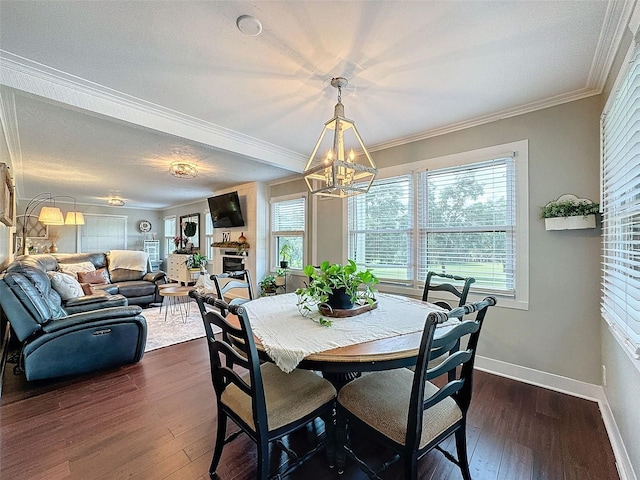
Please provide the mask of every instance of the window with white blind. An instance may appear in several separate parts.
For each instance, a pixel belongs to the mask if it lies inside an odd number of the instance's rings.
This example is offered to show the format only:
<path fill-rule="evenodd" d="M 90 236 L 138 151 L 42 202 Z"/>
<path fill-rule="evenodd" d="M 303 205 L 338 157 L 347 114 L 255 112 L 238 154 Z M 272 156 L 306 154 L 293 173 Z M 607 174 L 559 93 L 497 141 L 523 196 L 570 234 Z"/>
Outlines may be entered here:
<path fill-rule="evenodd" d="M 626 71 L 621 72 L 619 87 L 611 97 L 602 118 L 602 229 L 603 233 L 602 290 L 601 312 L 604 318 L 636 359 L 640 359 L 640 57 L 640 49 L 632 52 Z"/>
<path fill-rule="evenodd" d="M 415 296 L 421 292 L 428 270 L 475 278 L 474 290 L 484 295 L 489 292 L 502 296 L 501 305 L 516 308 L 528 308 L 528 145 L 526 140 L 381 170 L 367 194 L 348 198 L 348 258 L 354 259 L 359 266 L 369 268 L 381 279 L 381 288 L 389 290 L 413 289 Z"/>
<path fill-rule="evenodd" d="M 206 253 L 204 253 L 208 260 L 209 264 L 211 264 L 213 260 L 214 256 L 214 248 L 212 245 L 214 241 L 214 232 L 212 219 L 211 214 L 208 210 L 205 214 L 205 249 L 201 249 Z"/>
<path fill-rule="evenodd" d="M 306 257 L 305 246 L 306 204 L 306 196 L 297 196 L 295 197 L 285 197 L 275 198 L 271 200 L 271 228 L 272 248 L 271 261 L 274 268 L 278 268 L 282 259 L 280 253 L 285 244 L 290 246 L 290 256 L 287 260 L 289 269 L 303 269 Z"/>
<path fill-rule="evenodd" d="M 91 214 L 85 213 L 85 224 L 80 226 L 79 233 L 80 242 L 79 249 L 80 252 L 105 252 L 109 250 L 127 249 L 127 216 Z"/>
<path fill-rule="evenodd" d="M 176 248 L 174 241 L 176 234 L 176 215 L 164 217 L 163 235 L 164 241 L 164 246 L 165 258 L 167 258 L 169 253 L 172 253 Z"/>
<path fill-rule="evenodd" d="M 424 281 L 428 271 L 476 278 L 474 288 L 482 288 L 512 295 L 515 290 L 515 208 L 516 204 L 514 175 L 515 171 L 513 157 L 504 157 L 485 162 L 423 172 L 419 176 L 419 206 L 418 279 Z"/>

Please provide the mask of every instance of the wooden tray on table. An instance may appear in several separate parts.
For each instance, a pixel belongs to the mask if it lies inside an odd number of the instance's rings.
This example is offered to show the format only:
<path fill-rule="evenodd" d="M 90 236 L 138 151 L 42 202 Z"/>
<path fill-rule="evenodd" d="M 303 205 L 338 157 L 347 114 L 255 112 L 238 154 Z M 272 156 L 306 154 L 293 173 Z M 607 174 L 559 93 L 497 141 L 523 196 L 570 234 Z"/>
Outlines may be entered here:
<path fill-rule="evenodd" d="M 337 318 L 345 318 L 355 316 L 377 308 L 378 304 L 377 299 L 371 305 L 367 303 L 363 305 L 357 305 L 349 309 L 332 309 L 328 304 L 324 303 L 318 305 L 318 309 L 323 316 Z"/>

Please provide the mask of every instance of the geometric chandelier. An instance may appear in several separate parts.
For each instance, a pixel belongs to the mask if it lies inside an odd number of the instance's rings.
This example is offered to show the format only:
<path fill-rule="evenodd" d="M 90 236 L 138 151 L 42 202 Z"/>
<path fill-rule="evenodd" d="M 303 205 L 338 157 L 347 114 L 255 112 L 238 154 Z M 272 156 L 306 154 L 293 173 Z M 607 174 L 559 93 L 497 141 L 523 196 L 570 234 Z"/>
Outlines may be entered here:
<path fill-rule="evenodd" d="M 338 102 L 335 106 L 334 117 L 325 123 L 323 130 L 313 150 L 304 170 L 304 178 L 310 193 L 331 197 L 344 198 L 368 192 L 377 172 L 375 165 L 361 138 L 353 121 L 344 117 L 344 107 L 341 101 L 341 89 L 348 84 L 347 78 L 339 77 L 331 79 L 331 85 L 338 90 Z M 329 136 L 325 140 L 325 135 L 329 130 L 333 130 L 333 139 Z M 360 152 L 357 156 L 354 147 Z"/>

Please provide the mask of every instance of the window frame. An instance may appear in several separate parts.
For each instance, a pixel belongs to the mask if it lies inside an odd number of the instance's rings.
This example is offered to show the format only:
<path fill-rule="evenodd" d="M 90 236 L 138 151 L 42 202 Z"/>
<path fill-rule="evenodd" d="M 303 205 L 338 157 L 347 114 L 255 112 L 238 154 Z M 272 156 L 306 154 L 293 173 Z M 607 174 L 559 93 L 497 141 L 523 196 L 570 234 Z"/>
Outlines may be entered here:
<path fill-rule="evenodd" d="M 616 273 L 612 269 L 608 269 L 607 265 L 614 263 L 617 258 L 624 258 L 624 255 L 613 257 L 613 261 L 606 259 L 610 251 L 616 251 L 620 247 L 607 248 L 607 238 L 610 234 L 607 207 L 608 200 L 607 198 L 605 173 L 606 169 L 606 145 L 605 124 L 607 116 L 618 107 L 626 110 L 628 103 L 621 107 L 616 103 L 622 94 L 621 90 L 626 86 L 631 74 L 640 70 L 640 45 L 634 41 L 630 46 L 606 103 L 600 118 L 601 149 L 600 164 L 600 201 L 602 217 L 602 254 L 601 258 L 602 272 L 602 294 L 600 304 L 601 315 L 609 330 L 638 371 L 640 371 L 640 342 L 636 343 L 626 331 L 630 328 L 627 322 L 610 310 L 618 304 L 614 299 L 610 301 L 606 293 L 612 289 L 607 288 L 606 281 L 607 273 L 610 277 Z M 640 208 L 624 211 L 625 217 L 632 217 L 640 214 Z M 624 243 L 624 233 L 614 238 Z M 613 220 L 620 219 L 620 215 L 613 215 Z M 624 134 L 629 132 L 616 131 L 617 134 Z M 628 161 L 622 168 L 628 168 Z M 613 200 L 614 207 L 617 202 Z M 615 166 L 621 168 L 620 164 Z M 636 99 L 640 98 L 639 94 Z"/>
<path fill-rule="evenodd" d="M 85 224 L 79 226 L 77 236 L 78 248 L 78 252 L 85 253 L 96 251 L 107 251 L 111 249 L 128 249 L 128 215 L 119 215 L 95 213 L 85 213 Z M 91 220 L 107 220 L 105 219 L 116 220 L 122 223 L 122 237 L 123 244 L 117 248 L 113 247 L 108 248 L 104 248 L 101 246 L 97 248 L 91 247 L 87 250 L 85 250 L 84 232 L 91 226 Z"/>
<path fill-rule="evenodd" d="M 480 300 L 489 293 L 499 298 L 498 306 L 522 310 L 529 310 L 529 199 L 528 176 L 528 140 L 520 140 L 503 144 L 444 156 L 421 160 L 391 167 L 379 169 L 375 180 L 409 174 L 414 176 L 414 206 L 418 201 L 418 173 L 427 169 L 434 170 L 477 163 L 503 157 L 513 157 L 515 166 L 514 176 L 516 197 L 515 226 L 515 238 L 516 246 L 514 260 L 516 265 L 514 279 L 516 287 L 514 295 L 506 295 L 496 291 L 474 288 L 468 297 L 470 301 Z M 382 282 L 377 286 L 380 291 L 417 297 L 421 297 L 424 283 L 417 280 L 417 264 L 413 266 L 414 278 L 408 282 Z M 412 251 L 408 253 L 413 262 L 417 262 L 417 244 L 419 232 L 418 223 L 418 212 L 416 207 L 413 212 L 414 219 Z M 348 211 L 348 202 L 343 202 L 343 227 L 348 241 L 349 224 Z M 348 256 L 348 245 L 344 253 Z"/>
<path fill-rule="evenodd" d="M 176 237 L 177 227 L 177 217 L 174 213 L 173 215 L 168 215 L 163 217 L 163 240 L 164 238 L 163 247 L 165 250 L 164 254 L 164 258 L 167 259 L 169 254 L 176 248 L 171 249 L 171 245 L 175 245 L 172 240 Z M 174 231 L 172 235 L 168 235 L 166 229 L 166 224 L 167 220 L 173 220 L 174 224 Z"/>
<path fill-rule="evenodd" d="M 302 269 L 293 268 L 289 265 L 288 270 L 293 273 L 302 272 L 304 266 L 308 264 L 309 251 L 307 237 L 307 233 L 309 226 L 309 195 L 306 193 L 303 194 L 298 193 L 275 197 L 269 199 L 269 269 L 273 272 L 280 268 L 280 261 L 277 237 L 302 237 L 302 246 L 303 250 L 302 257 Z M 305 229 L 301 231 L 273 231 L 273 204 L 293 200 L 299 199 L 303 198 L 305 203 L 304 212 Z"/>

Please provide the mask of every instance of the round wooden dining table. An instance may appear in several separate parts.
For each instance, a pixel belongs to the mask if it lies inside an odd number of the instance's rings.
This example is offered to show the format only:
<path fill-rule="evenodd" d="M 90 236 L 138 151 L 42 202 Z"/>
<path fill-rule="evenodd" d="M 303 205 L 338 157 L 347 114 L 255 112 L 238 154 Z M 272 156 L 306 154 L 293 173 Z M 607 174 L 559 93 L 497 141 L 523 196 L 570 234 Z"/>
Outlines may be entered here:
<path fill-rule="evenodd" d="M 334 374 L 354 374 L 371 371 L 386 370 L 415 365 L 422 335 L 422 330 L 409 333 L 399 334 L 325 350 L 306 355 L 296 367 L 319 371 L 327 376 Z M 254 335 L 255 343 L 261 358 L 267 361 L 272 361 L 259 337 Z M 422 323 L 426 318 L 427 314 L 421 311 L 420 316 Z M 441 310 L 441 308 L 434 305 L 428 304 L 432 310 Z M 448 331 L 448 329 L 436 329 L 436 339 L 440 331 Z M 260 303 L 260 298 L 249 303 L 256 305 Z M 237 322 L 234 316 L 230 314 L 228 319 L 233 319 Z M 420 302 L 422 306 L 424 309 L 424 302 Z"/>

